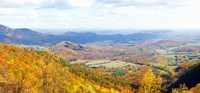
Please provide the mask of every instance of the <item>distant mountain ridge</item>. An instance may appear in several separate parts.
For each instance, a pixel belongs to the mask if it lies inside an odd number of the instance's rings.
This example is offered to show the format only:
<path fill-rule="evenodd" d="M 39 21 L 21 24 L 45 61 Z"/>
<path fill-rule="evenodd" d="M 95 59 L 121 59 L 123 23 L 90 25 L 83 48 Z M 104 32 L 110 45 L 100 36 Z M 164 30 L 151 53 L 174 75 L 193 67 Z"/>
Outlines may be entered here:
<path fill-rule="evenodd" d="M 94 33 L 88 32 L 81 33 L 69 31 L 63 34 L 57 35 L 43 34 L 39 32 L 34 31 L 26 28 L 19 28 L 15 29 L 2 25 L 0 25 L 0 42 L 2 42 L 12 44 L 19 44 L 38 45 L 53 45 L 58 43 L 62 41 L 69 41 L 80 44 L 90 43 L 92 42 L 103 41 L 110 40 L 108 41 L 122 42 L 137 41 L 141 41 L 150 39 L 154 39 L 159 37 L 159 33 L 147 33 L 143 32 L 130 34 L 126 35 L 119 34 L 107 35 L 102 35 Z"/>
<path fill-rule="evenodd" d="M 17 44 L 31 44 L 38 45 L 43 44 L 47 36 L 47 35 L 34 31 L 33 31 L 29 29 L 24 28 L 12 29 L 12 28 L 1 25 L 0 26 L 0 42 L 10 43 Z"/>

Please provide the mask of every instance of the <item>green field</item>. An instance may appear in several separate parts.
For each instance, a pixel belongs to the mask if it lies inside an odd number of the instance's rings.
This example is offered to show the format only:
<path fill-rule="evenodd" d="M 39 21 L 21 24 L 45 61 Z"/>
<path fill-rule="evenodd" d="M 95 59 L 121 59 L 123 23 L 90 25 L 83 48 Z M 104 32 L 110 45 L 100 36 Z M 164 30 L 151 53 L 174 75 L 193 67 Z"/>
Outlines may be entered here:
<path fill-rule="evenodd" d="M 85 63 L 85 66 L 88 67 L 95 68 L 99 67 L 112 68 L 124 67 L 128 65 L 135 66 L 137 65 L 133 63 L 130 63 L 122 61 L 118 61 L 104 60 L 89 60 L 91 61 L 85 60 L 77 60 L 79 61 L 69 62 L 72 64 Z"/>
<path fill-rule="evenodd" d="M 129 65 L 136 65 L 134 64 L 121 61 L 110 61 L 105 63 L 101 63 L 97 64 L 99 63 L 90 64 L 89 67 L 100 67 L 113 68 L 123 67 Z"/>

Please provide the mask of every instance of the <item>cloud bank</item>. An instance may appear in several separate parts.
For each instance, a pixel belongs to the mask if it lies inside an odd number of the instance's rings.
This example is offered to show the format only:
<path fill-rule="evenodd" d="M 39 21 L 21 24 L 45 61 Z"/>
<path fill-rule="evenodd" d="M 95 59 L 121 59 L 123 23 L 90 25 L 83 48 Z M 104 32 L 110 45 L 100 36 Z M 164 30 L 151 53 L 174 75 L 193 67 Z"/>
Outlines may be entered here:
<path fill-rule="evenodd" d="M 90 7 L 95 4 L 100 3 L 104 5 L 112 5 L 117 7 L 118 6 L 141 6 L 145 7 L 152 6 L 179 6 L 188 5 L 188 2 L 193 2 L 197 0 L 1 0 L 0 3 L 0 7 L 13 8 L 13 7 L 17 8 L 24 7 L 44 8 L 61 8 L 59 7 L 67 8 L 72 7 L 70 8 L 81 7 Z"/>
<path fill-rule="evenodd" d="M 16 27 L 25 27 L 52 28 L 50 27 L 59 28 L 200 28 L 199 23 L 200 25 L 200 13 L 197 11 L 200 7 L 200 0 L 0 0 L 0 20 L 1 24 L 4 24 Z"/>

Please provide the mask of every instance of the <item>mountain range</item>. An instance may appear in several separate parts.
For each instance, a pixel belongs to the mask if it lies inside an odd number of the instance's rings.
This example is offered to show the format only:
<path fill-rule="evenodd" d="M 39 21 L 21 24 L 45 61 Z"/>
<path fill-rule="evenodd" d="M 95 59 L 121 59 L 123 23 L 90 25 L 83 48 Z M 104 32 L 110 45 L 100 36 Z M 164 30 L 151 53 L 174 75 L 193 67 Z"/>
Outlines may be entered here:
<path fill-rule="evenodd" d="M 162 33 L 152 32 L 140 32 L 126 35 L 120 34 L 105 35 L 88 32 L 76 32 L 68 31 L 65 33 L 57 35 L 47 34 L 45 34 L 25 28 L 15 28 L 17 29 L 12 28 L 2 25 L 0 25 L 0 42 L 2 42 L 12 44 L 18 44 L 37 45 L 53 45 L 58 43 L 62 41 L 70 41 L 75 43 L 82 44 L 94 42 L 101 41 L 108 41 L 106 40 L 123 43 L 130 42 L 142 41 L 145 40 L 158 38 L 160 37 Z M 162 32 L 161 30 L 160 32 Z"/>
<path fill-rule="evenodd" d="M 2 42 L 14 44 L 32 44 L 36 45 L 45 44 L 46 40 L 48 36 L 48 35 L 43 34 L 35 31 L 33 31 L 29 29 L 23 28 L 13 29 L 9 27 L 2 25 L 0 25 L 0 42 Z"/>

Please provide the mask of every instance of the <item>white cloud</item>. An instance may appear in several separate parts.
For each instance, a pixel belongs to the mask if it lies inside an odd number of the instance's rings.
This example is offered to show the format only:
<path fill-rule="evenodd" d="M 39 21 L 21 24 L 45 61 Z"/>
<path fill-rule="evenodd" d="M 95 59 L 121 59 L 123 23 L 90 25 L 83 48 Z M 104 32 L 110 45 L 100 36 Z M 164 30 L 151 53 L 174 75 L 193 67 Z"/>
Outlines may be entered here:
<path fill-rule="evenodd" d="M 1 0 L 0 3 L 0 7 L 8 7 L 21 8 L 25 7 L 38 8 L 74 8 L 78 7 L 82 8 L 86 8 L 90 7 L 94 4 L 96 0 Z"/>
<path fill-rule="evenodd" d="M 2 0 L 0 4 L 0 7 L 19 7 L 30 6 L 34 6 L 41 3 L 41 0 Z"/>
<path fill-rule="evenodd" d="M 85 8 L 90 7 L 95 3 L 95 0 L 68 0 L 68 4 L 72 7 L 87 7 Z"/>
<path fill-rule="evenodd" d="M 0 20 L 1 24 L 7 23 L 19 25 L 18 24 L 37 27 L 56 27 L 54 28 L 63 27 L 68 27 L 81 28 L 79 27 L 92 28 L 104 27 L 111 28 L 170 28 L 179 28 L 183 27 L 194 28 L 200 28 L 200 14 L 197 9 L 200 9 L 200 0 L 0 0 Z"/>
<path fill-rule="evenodd" d="M 0 8 L 0 14 L 3 15 L 11 15 L 15 13 L 16 11 L 16 9 L 12 8 Z"/>
<path fill-rule="evenodd" d="M 174 6 L 182 6 L 187 4 L 189 4 L 185 2 L 191 1 L 195 1 L 193 0 L 98 0 L 98 2 L 105 4 L 105 5 L 110 4 L 114 6 L 135 6 L 150 7 L 165 6 L 171 6 L 169 7 Z"/>
<path fill-rule="evenodd" d="M 39 15 L 37 11 L 33 10 L 29 11 L 27 11 L 24 16 L 25 16 L 30 19 L 33 20 L 37 19 L 38 17 L 39 19 Z"/>

